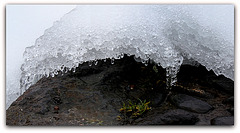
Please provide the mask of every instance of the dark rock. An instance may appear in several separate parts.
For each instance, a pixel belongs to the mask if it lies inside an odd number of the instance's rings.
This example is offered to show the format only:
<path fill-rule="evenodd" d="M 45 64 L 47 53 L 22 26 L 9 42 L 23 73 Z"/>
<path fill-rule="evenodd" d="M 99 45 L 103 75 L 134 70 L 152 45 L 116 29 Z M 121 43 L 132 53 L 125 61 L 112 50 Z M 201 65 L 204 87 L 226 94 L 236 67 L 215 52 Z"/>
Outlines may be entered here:
<path fill-rule="evenodd" d="M 134 89 L 130 91 L 129 91 L 128 95 L 133 98 L 135 99 L 139 99 L 143 96 L 144 96 L 145 93 L 143 93 L 145 92 L 139 89 Z"/>
<path fill-rule="evenodd" d="M 85 63 L 81 66 L 83 67 L 79 67 L 77 68 L 75 73 L 71 73 L 71 76 L 80 77 L 89 75 L 94 74 L 100 73 L 100 72 L 104 70 L 104 68 L 99 65 L 98 66 L 97 68 L 94 64 L 92 67 L 89 67 L 87 63 Z"/>
<path fill-rule="evenodd" d="M 146 119 L 141 118 L 141 120 L 137 120 L 136 122 L 138 122 L 138 125 L 194 125 L 198 120 L 197 115 L 193 113 L 185 111 L 186 110 L 177 109 L 175 110 L 170 110 L 167 112 L 163 114 L 159 114 L 154 116 L 145 118 Z"/>
<path fill-rule="evenodd" d="M 184 88 L 182 90 L 178 89 L 171 89 L 172 94 L 178 94 L 170 98 L 174 105 L 170 103 L 168 98 L 169 90 L 165 90 L 166 84 L 166 74 L 163 68 L 150 63 L 146 66 L 134 60 L 133 56 L 129 57 L 125 57 L 117 61 L 116 59 L 113 66 L 110 59 L 105 62 L 99 61 L 97 65 L 93 65 L 89 67 L 87 62 L 82 64 L 77 68 L 75 74 L 71 71 L 66 73 L 61 77 L 61 73 L 55 77 L 43 78 L 33 85 L 10 106 L 6 112 L 6 121 L 7 125 L 23 126 L 22 125 L 57 126 L 102 125 L 193 125 L 199 123 L 196 121 L 203 121 L 209 125 L 211 119 L 217 116 L 222 116 L 231 115 L 227 110 L 233 106 L 216 106 L 215 112 L 209 111 L 212 107 L 205 102 L 191 96 L 197 92 L 191 93 L 183 92 Z M 211 80 L 219 78 L 213 72 L 209 72 L 202 66 L 198 67 L 192 66 L 181 66 L 180 75 L 178 75 L 178 83 L 186 88 L 195 88 L 191 85 L 199 84 L 201 90 L 205 90 L 206 94 L 210 93 L 215 95 L 212 97 L 202 96 L 201 99 L 209 100 L 210 105 L 222 105 L 223 98 L 231 96 L 222 91 L 217 91 L 205 81 L 210 74 Z M 118 110 L 123 107 L 123 103 L 129 100 L 139 101 L 135 99 L 150 101 L 151 110 L 136 118 L 125 119 L 123 113 Z M 158 74 L 152 69 L 157 68 Z M 198 114 L 193 112 L 204 113 L 207 112 L 206 114 Z M 121 117 L 123 121 L 115 119 Z M 176 107 L 183 109 L 176 109 Z M 189 94 L 190 96 L 183 94 Z"/>
<path fill-rule="evenodd" d="M 217 117 L 213 119 L 211 121 L 212 126 L 213 125 L 234 125 L 234 117 Z"/>
<path fill-rule="evenodd" d="M 232 95 L 234 94 L 234 81 L 232 81 L 232 80 L 225 77 L 221 75 L 222 76 L 220 76 L 216 79 L 213 80 L 213 84 L 216 86 L 214 87 L 220 90 L 224 91 Z"/>
<path fill-rule="evenodd" d="M 117 125 L 119 122 L 115 120 L 116 116 L 120 115 L 119 110 L 122 107 L 118 106 L 111 106 L 115 103 L 109 101 L 119 99 L 118 94 L 112 94 L 115 99 L 112 99 L 108 97 L 104 99 L 102 94 L 99 90 L 94 87 L 89 87 L 78 89 L 84 84 L 81 80 L 68 78 L 64 80 L 60 77 L 54 77 L 51 84 L 48 79 L 43 79 L 37 83 L 33 86 L 16 101 L 14 106 L 10 106 L 7 112 L 7 125 L 64 125 L 79 125 L 84 123 L 84 125 L 96 125 L 100 123 L 104 125 L 108 125 L 112 124 Z M 27 100 L 25 99 L 30 96 L 35 97 Z M 87 119 L 88 121 L 82 122 L 82 119 Z M 43 87 L 48 84 L 47 88 Z M 101 107 L 106 106 L 105 109 Z M 121 104 L 120 100 L 118 103 Z M 72 81 L 76 80 L 76 82 Z"/>
<path fill-rule="evenodd" d="M 151 99 L 152 103 L 152 106 L 156 106 L 160 105 L 163 100 L 163 94 L 159 93 L 154 93 L 156 94 L 152 95 Z"/>
<path fill-rule="evenodd" d="M 228 104 L 234 105 L 234 96 L 232 96 L 223 101 L 224 104 L 230 103 Z"/>
<path fill-rule="evenodd" d="M 54 103 L 57 104 L 61 104 L 62 102 L 61 98 L 59 96 L 55 96 L 53 99 Z"/>
<path fill-rule="evenodd" d="M 200 64 L 198 66 L 186 65 L 181 65 L 180 70 L 178 74 L 178 81 L 186 82 L 186 81 L 190 82 L 188 81 L 193 81 L 198 83 L 199 84 L 205 85 L 209 85 L 209 79 L 211 82 L 211 78 L 215 78 L 214 79 L 217 77 L 212 70 L 210 71 L 207 70 L 206 67 L 205 67 Z"/>
<path fill-rule="evenodd" d="M 106 125 L 117 125 L 121 123 L 115 119 L 120 115 L 119 110 L 122 106 L 123 101 L 125 101 L 126 94 L 124 94 L 122 89 L 119 89 L 118 84 L 124 79 L 121 73 L 124 63 L 119 63 L 115 62 L 113 66 L 111 63 L 103 63 L 99 62 L 99 65 L 90 67 L 85 63 L 83 66 L 76 69 L 76 73 L 69 72 L 64 74 L 63 76 L 59 75 L 55 77 L 43 78 L 36 83 L 36 84 L 32 86 L 7 109 L 7 125 L 65 125 L 99 125 L 97 124 Z M 134 59 L 127 58 L 124 60 L 132 60 Z M 126 65 L 130 65 L 129 63 Z M 107 66 L 111 66 L 110 68 Z"/>
<path fill-rule="evenodd" d="M 172 90 L 179 93 L 183 93 L 188 95 L 204 98 L 214 98 L 214 96 L 210 93 L 203 90 L 204 89 L 206 88 L 200 88 L 203 87 L 197 84 L 189 84 L 186 86 L 191 86 L 187 88 L 186 88 L 182 86 L 174 86 L 173 85 Z"/>
<path fill-rule="evenodd" d="M 42 106 L 39 112 L 38 110 L 36 113 L 37 114 L 45 115 L 48 111 L 49 113 L 49 107 L 45 106 Z"/>
<path fill-rule="evenodd" d="M 54 108 L 54 113 L 58 113 L 59 108 L 60 107 L 56 106 Z"/>
<path fill-rule="evenodd" d="M 212 109 L 214 108 L 206 102 L 203 101 L 198 99 L 191 96 L 190 96 L 183 94 L 178 94 L 176 95 L 171 97 L 171 100 L 177 107 L 187 110 L 198 113 L 206 113 Z"/>
<path fill-rule="evenodd" d="M 228 109 L 227 110 L 232 114 L 230 115 L 234 115 L 234 108 L 233 107 Z"/>
<path fill-rule="evenodd" d="M 195 124 L 198 120 L 197 115 L 194 114 L 183 110 L 178 109 L 176 110 L 172 110 L 168 112 L 163 115 L 162 120 L 165 124 L 174 125 L 191 125 Z"/>

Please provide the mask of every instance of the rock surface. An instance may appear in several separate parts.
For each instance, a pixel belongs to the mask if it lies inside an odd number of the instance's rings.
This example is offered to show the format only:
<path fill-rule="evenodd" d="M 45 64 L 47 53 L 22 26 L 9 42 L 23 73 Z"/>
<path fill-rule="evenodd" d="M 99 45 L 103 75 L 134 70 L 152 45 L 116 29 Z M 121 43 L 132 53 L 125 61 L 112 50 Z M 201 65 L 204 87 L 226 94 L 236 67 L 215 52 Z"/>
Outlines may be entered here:
<path fill-rule="evenodd" d="M 202 66 L 197 67 L 185 65 L 181 67 L 178 77 L 178 81 L 177 86 L 170 91 L 165 89 L 166 85 L 165 76 L 166 74 L 164 69 L 154 64 L 149 63 L 147 67 L 144 64 L 136 62 L 132 56 L 130 57 L 125 56 L 124 59 L 116 60 L 112 66 L 110 58 L 105 62 L 100 60 L 97 65 L 89 66 L 87 62 L 78 67 L 75 73 L 71 71 L 61 76 L 61 73 L 54 77 L 43 78 L 32 86 L 9 107 L 6 112 L 6 124 L 13 126 L 31 126 L 56 126 L 107 125 L 197 125 L 210 125 L 219 121 L 213 119 L 219 117 L 233 117 L 233 113 L 231 113 L 227 110 L 234 108 L 232 102 L 223 102 L 233 96 L 232 94 L 221 90 L 213 83 L 213 79 L 219 79 L 212 71 L 208 71 Z M 151 110 L 147 111 L 140 116 L 133 118 L 128 117 L 124 113 L 119 111 L 127 101 L 138 102 L 140 98 L 142 100 L 150 101 Z M 228 126 L 229 118 L 220 120 Z M 153 70 L 153 66 L 158 69 L 158 73 Z M 192 70 L 192 74 L 188 73 Z M 226 85 L 230 83 L 229 81 Z"/>
<path fill-rule="evenodd" d="M 234 105 L 234 96 L 232 96 L 223 101 L 223 103 L 228 103 Z"/>
<path fill-rule="evenodd" d="M 219 89 L 224 91 L 228 93 L 233 95 L 234 93 L 234 82 L 232 80 L 228 79 L 227 79 L 222 75 L 219 76 L 219 77 L 213 80 L 214 85 L 217 85 L 215 86 L 219 88 Z"/>
<path fill-rule="evenodd" d="M 206 113 L 212 109 L 214 108 L 206 102 L 203 101 L 198 99 L 191 96 L 190 96 L 183 94 L 178 94 L 176 95 L 171 97 L 171 100 L 177 107 L 187 110 L 198 113 Z"/>
<path fill-rule="evenodd" d="M 211 120 L 211 124 L 214 125 L 234 125 L 234 117 L 216 117 L 218 118 L 213 118 L 215 119 Z"/>
<path fill-rule="evenodd" d="M 190 112 L 179 109 L 174 109 L 176 110 L 170 110 L 163 114 L 160 114 L 152 116 L 147 116 L 149 117 L 145 119 L 141 119 L 141 121 L 137 120 L 138 123 L 136 124 L 141 125 L 194 125 L 198 120 L 197 115 Z"/>

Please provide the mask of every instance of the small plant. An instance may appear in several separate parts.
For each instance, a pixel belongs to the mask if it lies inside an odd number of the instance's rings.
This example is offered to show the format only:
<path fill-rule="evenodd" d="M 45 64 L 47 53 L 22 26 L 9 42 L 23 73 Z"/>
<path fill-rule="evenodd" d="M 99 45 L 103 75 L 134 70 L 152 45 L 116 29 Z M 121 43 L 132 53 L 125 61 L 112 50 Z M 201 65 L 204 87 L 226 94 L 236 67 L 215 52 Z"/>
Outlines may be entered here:
<path fill-rule="evenodd" d="M 154 72 L 157 73 L 158 73 L 158 70 L 156 65 L 154 65 L 153 68 Z"/>
<path fill-rule="evenodd" d="M 128 101 L 128 102 L 127 106 L 124 102 L 123 105 L 123 106 L 120 110 L 120 112 L 124 112 L 126 114 L 130 115 L 131 118 L 140 116 L 147 111 L 151 109 L 151 107 L 147 106 L 150 104 L 150 100 L 149 102 L 146 102 L 146 100 L 143 101 L 139 99 L 140 102 L 138 103 L 133 103 L 132 101 Z"/>

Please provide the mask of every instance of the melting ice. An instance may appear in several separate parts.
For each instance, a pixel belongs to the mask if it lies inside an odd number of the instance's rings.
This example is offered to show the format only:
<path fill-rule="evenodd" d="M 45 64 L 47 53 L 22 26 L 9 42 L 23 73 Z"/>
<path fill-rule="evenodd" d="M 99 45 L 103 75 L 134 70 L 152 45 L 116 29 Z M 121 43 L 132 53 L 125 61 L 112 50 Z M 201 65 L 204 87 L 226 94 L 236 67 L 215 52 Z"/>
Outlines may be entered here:
<path fill-rule="evenodd" d="M 75 69 L 80 64 L 89 60 L 89 65 L 97 64 L 98 60 L 102 59 L 111 58 L 114 65 L 114 59 L 120 59 L 123 54 L 135 55 L 136 60 L 145 63 L 150 59 L 157 63 L 166 69 L 168 86 L 172 86 L 176 81 L 178 71 L 181 64 L 186 63 L 194 65 L 193 60 L 205 66 L 209 70 L 213 70 L 217 75 L 222 74 L 234 80 L 234 5 L 81 5 L 62 17 L 60 21 L 56 21 L 51 28 L 47 29 L 44 34 L 36 40 L 35 45 L 26 48 L 24 54 L 25 61 L 22 65 L 21 86 L 22 92 L 38 81 L 42 76 L 53 76 L 57 74 L 60 69 L 62 71 Z"/>

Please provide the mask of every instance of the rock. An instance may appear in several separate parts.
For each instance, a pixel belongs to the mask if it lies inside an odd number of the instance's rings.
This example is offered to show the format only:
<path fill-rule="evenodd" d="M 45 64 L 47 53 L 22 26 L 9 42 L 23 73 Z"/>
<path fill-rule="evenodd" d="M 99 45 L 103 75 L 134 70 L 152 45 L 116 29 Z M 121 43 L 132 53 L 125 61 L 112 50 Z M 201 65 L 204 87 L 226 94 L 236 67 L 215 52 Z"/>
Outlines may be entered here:
<path fill-rule="evenodd" d="M 22 125 L 42 125 L 40 126 L 49 125 L 65 125 L 63 126 L 72 125 L 99 125 L 97 124 L 108 125 L 112 124 L 116 125 L 120 123 L 116 120 L 116 116 L 120 115 L 119 109 L 121 108 L 122 98 L 117 96 L 121 94 L 117 92 L 114 94 L 111 92 L 106 91 L 105 94 L 101 93 L 100 91 L 103 86 L 99 86 L 101 79 L 93 81 L 98 84 L 92 86 L 84 82 L 78 77 L 73 77 L 69 74 L 66 74 L 62 76 L 57 76 L 53 78 L 44 78 L 31 87 L 7 109 L 7 125 L 13 125 L 17 126 Z M 100 75 L 92 74 L 94 75 L 88 75 L 88 78 L 94 79 L 95 77 Z M 105 98 L 104 95 L 112 95 Z"/>
<path fill-rule="evenodd" d="M 155 94 L 151 96 L 152 106 L 159 106 L 161 102 L 162 102 L 164 97 L 163 98 L 163 94 L 159 93 L 155 93 Z"/>
<path fill-rule="evenodd" d="M 159 114 L 156 116 L 148 117 L 144 119 L 142 117 L 140 122 L 138 119 L 137 122 L 139 122 L 138 125 L 194 125 L 198 120 L 197 115 L 193 113 L 180 109 L 175 109 L 177 110 L 170 110 L 163 114 Z"/>
<path fill-rule="evenodd" d="M 224 104 L 230 103 L 228 104 L 234 105 L 234 96 L 232 96 L 223 101 Z"/>
<path fill-rule="evenodd" d="M 54 108 L 54 113 L 58 113 L 59 108 L 60 107 L 56 106 Z"/>
<path fill-rule="evenodd" d="M 198 99 L 191 96 L 190 96 L 183 94 L 178 94 L 176 95 L 171 97 L 171 101 L 178 107 L 182 109 L 188 110 L 193 112 L 200 113 L 206 113 L 212 109 L 214 108 L 206 102 L 203 101 Z"/>
<path fill-rule="evenodd" d="M 162 117 L 162 121 L 167 124 L 172 125 L 191 125 L 195 124 L 198 120 L 197 115 L 194 114 L 183 110 L 177 109 L 175 110 L 171 110 L 163 115 Z"/>
<path fill-rule="evenodd" d="M 217 117 L 211 120 L 211 125 L 234 125 L 234 117 Z"/>
<path fill-rule="evenodd" d="M 200 122 L 210 125 L 210 120 L 218 116 L 232 115 L 226 110 L 230 108 L 233 112 L 233 106 L 218 106 L 212 111 L 208 111 L 213 108 L 207 103 L 191 96 L 195 93 L 188 94 L 179 89 L 171 89 L 172 93 L 176 95 L 166 99 L 168 92 L 165 88 L 165 69 L 157 66 L 158 74 L 153 69 L 154 64 L 145 65 L 135 61 L 133 57 L 125 57 L 116 61 L 112 66 L 110 58 L 105 62 L 99 60 L 97 66 L 93 65 L 89 67 L 87 62 L 82 64 L 77 68 L 75 74 L 72 71 L 65 73 L 62 77 L 61 74 L 54 77 L 43 78 L 33 85 L 10 106 L 6 112 L 6 121 L 7 125 L 22 126 L 29 126 L 27 125 L 40 126 L 57 126 L 102 125 L 175 125 L 194 125 Z M 182 78 L 180 77 L 182 85 L 189 88 L 194 84 L 201 84 L 206 92 L 212 94 L 219 93 L 222 95 L 215 95 L 211 100 L 211 105 L 223 105 L 224 98 L 230 96 L 223 91 L 217 91 L 207 83 L 205 84 L 205 77 L 209 75 L 208 71 L 202 68 L 191 66 L 191 71 L 196 73 L 188 73 L 190 66 L 185 68 L 185 72 L 181 71 Z M 125 119 L 123 114 L 118 110 L 129 100 L 138 101 L 138 99 L 150 101 L 149 107 L 153 108 L 137 118 Z M 233 98 L 230 97 L 226 102 L 233 103 Z M 210 97 L 200 97 L 206 101 Z M 194 112 L 203 113 L 208 112 L 205 114 L 198 114 Z M 117 121 L 118 116 L 123 119 Z M 169 98 L 173 104 L 168 101 Z M 180 108 L 176 110 L 176 106 Z M 210 75 L 215 73 L 211 72 Z M 189 83 L 193 81 L 195 83 Z"/>
<path fill-rule="evenodd" d="M 115 61 L 114 65 L 111 65 L 109 58 L 107 62 L 99 61 L 98 65 L 89 67 L 87 62 L 78 67 L 75 73 L 71 72 L 67 72 L 62 76 L 61 74 L 54 77 L 42 78 L 36 84 L 32 86 L 6 110 L 7 117 L 7 125 L 64 125 L 64 126 L 71 125 L 119 125 L 122 123 L 116 120 L 117 116 L 121 115 L 119 110 L 123 105 L 121 104 L 127 100 L 125 99 L 130 97 L 130 93 L 126 93 L 120 85 L 126 83 L 130 85 L 137 82 L 141 76 L 140 70 L 143 65 L 134 61 L 133 56 L 118 60 Z M 146 95 L 143 87 L 138 87 L 132 91 L 136 91 L 136 93 L 131 97 L 140 95 L 136 98 L 140 98 L 142 95 Z M 141 77 L 146 79 L 145 74 Z"/>
<path fill-rule="evenodd" d="M 234 108 L 233 107 L 228 109 L 227 109 L 229 113 L 230 111 L 231 115 L 234 115 Z"/>
<path fill-rule="evenodd" d="M 224 91 L 232 95 L 234 94 L 234 81 L 232 81 L 232 80 L 225 77 L 221 75 L 222 76 L 220 76 L 216 79 L 213 80 L 213 84 L 216 86 L 214 87 L 220 90 Z"/>
<path fill-rule="evenodd" d="M 217 77 L 213 71 L 212 70 L 208 71 L 203 65 L 199 64 L 198 66 L 186 65 L 181 65 L 180 70 L 178 74 L 178 81 L 186 82 L 193 81 L 194 81 L 201 85 L 209 85 L 209 83 L 212 79 L 211 78 L 215 79 Z"/>

